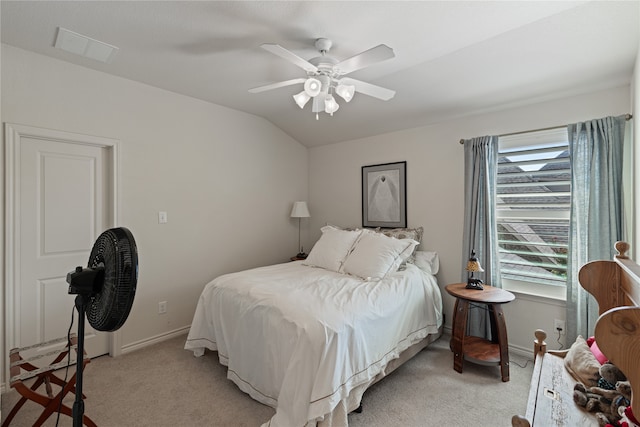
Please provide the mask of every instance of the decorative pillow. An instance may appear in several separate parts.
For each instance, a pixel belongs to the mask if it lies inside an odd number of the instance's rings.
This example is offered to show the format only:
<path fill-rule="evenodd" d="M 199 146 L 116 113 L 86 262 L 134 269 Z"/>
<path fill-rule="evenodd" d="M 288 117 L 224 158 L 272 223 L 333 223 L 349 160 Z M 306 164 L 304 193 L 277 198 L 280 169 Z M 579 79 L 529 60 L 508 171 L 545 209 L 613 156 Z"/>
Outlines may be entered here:
<path fill-rule="evenodd" d="M 599 370 L 601 366 L 591 351 L 585 340 L 582 336 L 578 336 L 575 342 L 568 351 L 565 357 L 564 362 L 566 368 L 574 378 L 588 387 L 597 386 L 600 375 Z"/>
<path fill-rule="evenodd" d="M 413 263 L 419 268 L 424 271 L 428 274 L 434 275 L 438 273 L 439 267 L 439 257 L 437 252 L 429 251 L 415 251 L 413 257 L 414 258 Z"/>
<path fill-rule="evenodd" d="M 353 227 L 349 226 L 350 227 L 342 227 L 334 225 L 334 224 L 327 223 L 325 224 L 341 230 L 352 231 L 359 231 L 363 230 L 374 231 L 379 231 L 380 227 L 373 228 L 367 227 L 356 227 L 358 226 Z"/>
<path fill-rule="evenodd" d="M 397 271 L 401 263 L 405 261 L 412 253 L 418 242 L 411 239 L 399 239 L 388 237 L 383 234 L 367 231 L 363 231 L 356 244 L 353 250 L 347 257 L 343 266 L 342 272 L 367 279 L 381 279 L 388 273 Z"/>
<path fill-rule="evenodd" d="M 321 228 L 322 234 L 320 238 L 315 244 L 303 264 L 311 266 L 320 267 L 336 272 L 340 272 L 343 262 L 353 247 L 356 241 L 362 232 L 361 230 L 355 231 L 351 231 L 341 230 L 332 226 L 325 226 Z"/>
<path fill-rule="evenodd" d="M 383 229 L 379 228 L 375 230 L 389 237 L 393 237 L 399 239 L 411 239 L 417 241 L 419 245 L 422 240 L 424 230 L 422 226 L 417 228 L 403 228 Z"/>
<path fill-rule="evenodd" d="M 423 232 L 424 231 L 423 227 L 413 228 L 402 228 L 384 229 L 379 227 L 374 230 L 385 235 L 385 236 L 392 237 L 398 239 L 411 239 L 417 241 L 419 246 L 422 242 Z M 408 259 L 411 263 L 414 259 L 415 251 L 415 247 L 413 252 Z"/>

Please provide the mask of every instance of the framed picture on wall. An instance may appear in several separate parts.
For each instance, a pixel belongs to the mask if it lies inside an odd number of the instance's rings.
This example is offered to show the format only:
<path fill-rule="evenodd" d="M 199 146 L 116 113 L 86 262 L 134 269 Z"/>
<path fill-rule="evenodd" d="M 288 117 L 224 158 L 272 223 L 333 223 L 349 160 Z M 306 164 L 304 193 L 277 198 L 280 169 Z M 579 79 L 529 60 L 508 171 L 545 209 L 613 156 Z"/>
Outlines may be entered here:
<path fill-rule="evenodd" d="M 403 228 L 407 226 L 406 195 L 406 161 L 366 166 L 362 166 L 362 221 L 363 227 Z"/>

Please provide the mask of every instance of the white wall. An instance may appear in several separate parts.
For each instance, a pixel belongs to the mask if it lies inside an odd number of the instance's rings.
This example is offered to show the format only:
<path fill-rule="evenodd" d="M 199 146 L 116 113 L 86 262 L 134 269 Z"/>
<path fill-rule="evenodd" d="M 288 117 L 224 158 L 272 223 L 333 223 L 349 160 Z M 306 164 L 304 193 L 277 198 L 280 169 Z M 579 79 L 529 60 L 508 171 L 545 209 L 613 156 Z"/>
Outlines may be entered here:
<path fill-rule="evenodd" d="M 462 255 L 463 193 L 463 151 L 459 139 L 490 134 L 499 134 L 554 126 L 601 117 L 629 113 L 630 88 L 626 86 L 590 94 L 470 117 L 426 127 L 405 130 L 378 136 L 310 149 L 310 208 L 313 212 L 310 228 L 313 242 L 320 236 L 319 228 L 327 222 L 343 226 L 361 226 L 361 166 L 407 160 L 407 187 L 408 223 L 410 227 L 425 226 L 422 249 L 436 250 L 440 254 L 441 268 L 438 278 L 441 286 L 461 281 L 463 264 L 467 257 Z M 553 318 L 565 319 L 564 303 L 521 295 L 516 301 L 505 306 L 510 345 L 530 352 L 534 328 L 553 330 Z M 443 290 L 447 327 L 451 326 L 453 303 L 452 298 Z M 548 341 L 551 348 L 555 346 L 555 337 Z"/>
<path fill-rule="evenodd" d="M 308 199 L 308 150 L 264 119 L 8 46 L 2 45 L 2 90 L 1 121 L 120 139 L 119 225 L 130 228 L 138 243 L 140 272 L 136 297 L 130 317 L 121 330 L 122 347 L 131 349 L 190 326 L 198 297 L 205 284 L 217 275 L 246 268 L 288 261 L 297 251 L 297 221 L 289 218 L 292 201 Z M 158 225 L 157 211 L 168 211 L 168 224 Z M 168 301 L 168 314 L 157 315 L 159 301 Z M 4 213 L 3 199 L 0 203 L 0 212 Z"/>

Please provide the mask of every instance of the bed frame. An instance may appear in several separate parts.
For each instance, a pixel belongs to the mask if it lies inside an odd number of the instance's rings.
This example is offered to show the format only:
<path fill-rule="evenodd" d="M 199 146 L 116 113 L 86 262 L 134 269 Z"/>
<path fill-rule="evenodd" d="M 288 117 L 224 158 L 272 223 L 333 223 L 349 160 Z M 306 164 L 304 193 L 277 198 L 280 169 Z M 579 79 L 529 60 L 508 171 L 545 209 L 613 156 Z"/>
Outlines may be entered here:
<path fill-rule="evenodd" d="M 640 266 L 626 256 L 629 246 L 626 242 L 616 242 L 615 247 L 618 252 L 614 261 L 594 261 L 583 266 L 579 273 L 579 280 L 582 287 L 595 297 L 598 303 L 600 316 L 595 327 L 596 341 L 600 349 L 609 360 L 622 370 L 630 382 L 632 390 L 631 406 L 640 414 L 640 332 Z M 538 329 L 535 334 L 534 349 L 535 363 L 525 417 L 515 415 L 512 419 L 512 427 L 561 426 L 599 426 L 596 418 L 577 406 L 573 400 L 573 388 L 576 382 L 564 367 L 564 359 L 546 351 L 546 333 Z"/>

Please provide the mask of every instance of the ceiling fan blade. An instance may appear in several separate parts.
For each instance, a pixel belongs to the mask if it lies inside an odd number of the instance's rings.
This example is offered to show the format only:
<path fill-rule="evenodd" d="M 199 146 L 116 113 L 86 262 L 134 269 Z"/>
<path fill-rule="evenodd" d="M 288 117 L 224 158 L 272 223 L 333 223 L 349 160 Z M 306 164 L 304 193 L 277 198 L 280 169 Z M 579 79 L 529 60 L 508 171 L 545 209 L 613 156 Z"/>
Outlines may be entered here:
<path fill-rule="evenodd" d="M 340 83 L 347 85 L 354 85 L 357 92 L 386 101 L 394 97 L 396 92 L 393 90 L 388 89 L 375 85 L 358 80 L 350 78 L 341 78 Z"/>
<path fill-rule="evenodd" d="M 395 57 L 393 49 L 381 43 L 380 45 L 344 60 L 335 65 L 333 69 L 337 70 L 341 76 L 385 60 Z"/>
<path fill-rule="evenodd" d="M 294 79 L 288 80 L 257 87 L 247 90 L 251 93 L 258 93 L 270 90 L 305 82 L 307 78 L 298 78 Z"/>
<path fill-rule="evenodd" d="M 295 54 L 279 45 L 275 44 L 270 44 L 266 43 L 261 45 L 262 48 L 290 62 L 308 72 L 317 72 L 318 68 L 312 64 Z"/>

